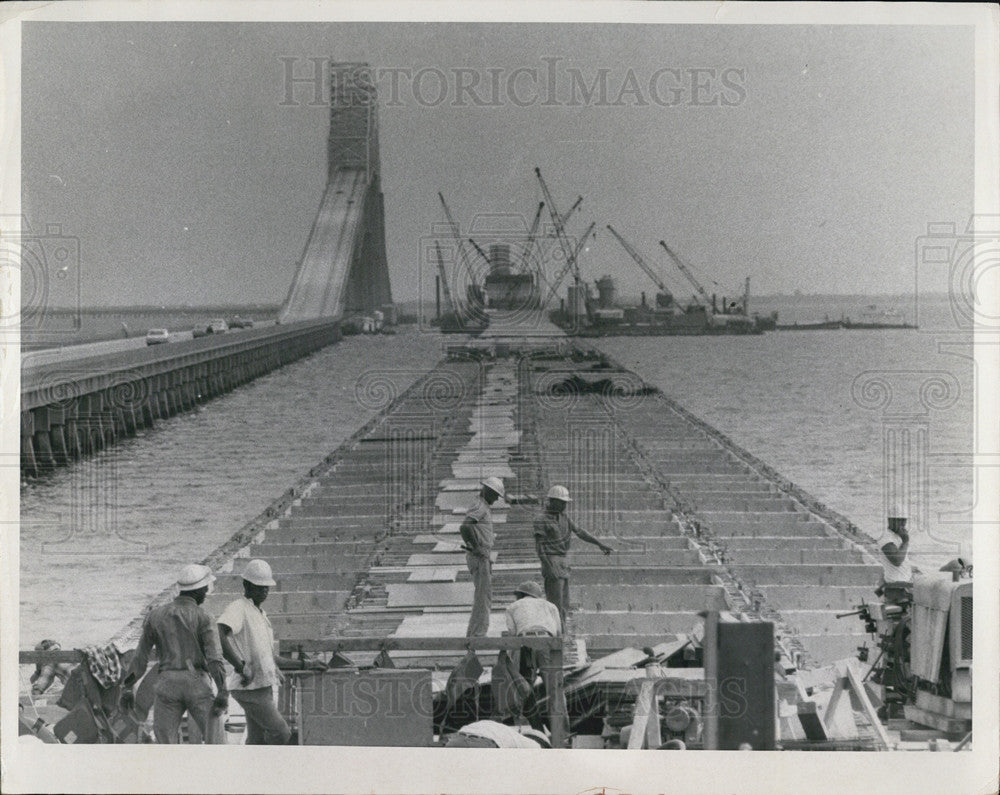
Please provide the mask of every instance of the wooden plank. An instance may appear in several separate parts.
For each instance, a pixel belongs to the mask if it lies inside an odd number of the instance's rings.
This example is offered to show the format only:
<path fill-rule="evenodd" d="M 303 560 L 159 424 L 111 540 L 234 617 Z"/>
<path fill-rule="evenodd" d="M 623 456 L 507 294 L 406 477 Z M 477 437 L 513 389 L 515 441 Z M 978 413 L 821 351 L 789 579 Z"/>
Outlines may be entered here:
<path fill-rule="evenodd" d="M 474 593 L 474 586 L 472 582 L 450 582 L 446 583 L 393 583 L 386 586 L 388 594 L 387 608 L 441 606 L 462 606 L 471 604 Z"/>
<path fill-rule="evenodd" d="M 886 730 L 878 717 L 875 709 L 868 697 L 864 687 L 852 665 L 846 665 L 846 676 L 852 690 L 859 701 L 865 714 L 875 730 L 882 745 L 887 749 L 891 748 L 891 742 Z"/>
<path fill-rule="evenodd" d="M 411 572 L 408 578 L 408 582 L 416 583 L 419 582 L 455 582 L 460 569 L 454 568 L 439 567 L 441 568 L 426 568 Z"/>
<path fill-rule="evenodd" d="M 468 650 L 488 652 L 526 647 L 538 649 L 558 650 L 560 659 L 562 655 L 562 639 L 545 636 L 532 636 L 520 637 L 504 636 L 471 638 L 459 637 L 393 637 L 348 637 L 310 640 L 306 639 L 281 644 L 282 649 L 303 651 L 313 653 L 377 650 L 398 651 L 449 651 L 464 652 Z M 34 652 L 22 652 L 22 654 L 31 654 Z"/>

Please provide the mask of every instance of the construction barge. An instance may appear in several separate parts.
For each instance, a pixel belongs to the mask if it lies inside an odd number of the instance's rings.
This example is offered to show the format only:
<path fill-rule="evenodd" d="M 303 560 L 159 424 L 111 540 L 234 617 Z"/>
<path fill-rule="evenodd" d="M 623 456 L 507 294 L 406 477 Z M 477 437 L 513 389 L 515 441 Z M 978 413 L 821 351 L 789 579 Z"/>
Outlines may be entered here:
<path fill-rule="evenodd" d="M 558 340 L 519 342 L 496 337 L 449 347 L 440 364 L 390 403 L 269 508 L 204 560 L 219 577 L 204 606 L 213 617 L 242 592 L 241 572 L 252 557 L 268 560 L 278 582 L 265 606 L 284 654 L 319 653 L 332 668 L 287 677 L 280 702 L 300 745 L 434 745 L 471 720 L 505 718 L 493 672 L 499 655 L 526 645 L 549 650 L 557 691 L 545 718 L 552 748 L 657 748 L 674 740 L 689 748 L 915 750 L 967 739 L 971 726 L 971 579 L 958 652 L 934 661 L 951 688 L 917 693 L 905 713 L 884 701 L 885 690 L 868 681 L 857 651 L 874 643 L 866 623 L 837 615 L 873 600 L 883 574 L 874 543 L 847 522 L 609 357 Z M 571 578 L 571 611 L 564 639 L 503 637 L 504 613 L 519 582 L 540 577 L 531 528 L 542 496 L 554 482 L 570 488 L 574 520 L 616 548 L 608 558 L 577 542 Z M 457 531 L 463 514 L 487 476 L 504 477 L 508 499 L 493 506 L 496 538 L 489 637 L 465 639 L 473 591 Z M 32 698 L 33 717 L 22 713 L 23 733 L 59 737 L 58 690 Z M 78 651 L 21 651 L 22 665 L 78 662 Z M 473 654 L 482 673 L 455 691 L 453 670 Z M 143 616 L 139 616 L 111 640 L 123 651 L 136 646 Z M 140 742 L 144 729 L 117 718 L 113 737 Z M 745 708 L 727 717 L 720 692 L 739 699 Z M 337 692 L 336 706 L 316 707 L 316 693 Z M 230 715 L 226 737 L 240 739 L 239 715 Z"/>

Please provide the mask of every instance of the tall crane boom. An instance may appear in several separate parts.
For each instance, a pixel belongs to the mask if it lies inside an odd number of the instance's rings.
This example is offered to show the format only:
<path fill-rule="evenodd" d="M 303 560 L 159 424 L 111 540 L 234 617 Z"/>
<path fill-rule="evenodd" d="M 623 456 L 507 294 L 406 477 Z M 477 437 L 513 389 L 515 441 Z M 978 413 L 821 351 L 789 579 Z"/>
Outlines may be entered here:
<path fill-rule="evenodd" d="M 460 313 L 451 293 L 443 258 L 439 243 L 435 240 L 435 245 L 438 273 L 441 286 L 447 306 L 459 322 L 461 321 Z"/>
<path fill-rule="evenodd" d="M 474 275 L 465 250 L 458 225 L 454 221 L 449 208 L 441 192 L 438 195 L 443 208 L 450 229 L 457 244 L 457 258 L 464 264 L 467 271 L 470 282 L 475 283 Z"/>
<path fill-rule="evenodd" d="M 540 169 L 536 167 L 535 172 L 544 196 L 544 203 L 547 205 L 560 246 L 566 259 L 566 264 L 558 276 L 551 284 L 549 293 L 542 305 L 547 304 L 558 288 L 559 284 L 569 270 L 574 269 L 575 277 L 579 282 L 579 275 L 574 268 L 575 262 L 575 252 L 566 236 L 564 222 L 557 210 L 548 187 L 541 174 Z M 574 205 L 574 208 L 582 202 L 582 196 Z M 578 253 L 579 246 L 575 249 Z"/>
<path fill-rule="evenodd" d="M 545 306 L 556 292 L 559 285 L 569 270 L 574 267 L 577 257 L 596 225 L 596 221 L 591 223 L 587 229 L 574 246 L 570 254 L 566 259 L 566 263 L 550 285 L 550 289 L 542 306 Z M 578 274 L 576 280 L 579 284 Z"/>
<path fill-rule="evenodd" d="M 694 276 L 690 270 L 676 253 L 671 250 L 663 240 L 658 241 L 682 273 L 695 288 L 706 308 L 711 307 L 712 303 L 711 298 Z"/>
<path fill-rule="evenodd" d="M 664 294 L 670 292 L 665 283 L 653 269 L 639 254 L 611 225 L 607 225 L 608 229 L 632 258 L 646 273 Z"/>

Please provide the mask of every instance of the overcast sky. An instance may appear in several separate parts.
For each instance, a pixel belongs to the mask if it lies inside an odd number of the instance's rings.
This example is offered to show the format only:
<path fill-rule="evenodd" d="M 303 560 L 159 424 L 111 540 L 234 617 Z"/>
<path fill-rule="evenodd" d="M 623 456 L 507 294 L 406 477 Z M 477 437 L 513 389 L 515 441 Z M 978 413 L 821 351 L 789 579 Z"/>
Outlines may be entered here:
<path fill-rule="evenodd" d="M 972 28 L 452 24 L 26 23 L 23 27 L 23 208 L 33 232 L 52 224 L 80 240 L 79 280 L 84 304 L 279 303 L 286 295 L 323 191 L 329 107 L 308 83 L 287 84 L 287 69 L 309 76 L 314 58 L 369 62 L 379 71 L 381 160 L 391 281 L 397 301 L 417 297 L 421 238 L 443 219 L 436 194 L 442 190 L 463 227 L 478 214 L 521 213 L 528 225 L 541 196 L 532 168 L 539 165 L 562 211 L 580 194 L 585 202 L 568 227 L 578 234 L 594 219 L 601 233 L 580 260 L 584 279 L 614 272 L 624 293 L 655 289 L 604 229 L 610 222 L 685 295 L 690 293 L 656 244 L 663 237 L 693 265 L 708 288 L 731 292 L 749 274 L 756 292 L 909 292 L 914 286 L 914 243 L 931 221 L 954 221 L 963 227 L 973 207 L 973 54 Z M 63 303 L 76 280 L 51 281 L 53 303 Z"/>

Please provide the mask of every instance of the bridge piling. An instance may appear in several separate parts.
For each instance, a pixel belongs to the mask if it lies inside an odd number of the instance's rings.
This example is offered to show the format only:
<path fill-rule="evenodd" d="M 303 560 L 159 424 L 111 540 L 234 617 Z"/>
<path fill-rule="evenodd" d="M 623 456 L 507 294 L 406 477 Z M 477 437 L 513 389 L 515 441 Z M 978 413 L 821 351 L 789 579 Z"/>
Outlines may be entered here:
<path fill-rule="evenodd" d="M 117 441 L 135 435 L 141 427 L 152 427 L 157 419 L 166 419 L 232 390 L 276 368 L 296 360 L 340 339 L 339 321 L 326 319 L 289 324 L 247 337 L 232 335 L 213 342 L 215 346 L 177 344 L 166 351 L 150 350 L 147 363 L 121 367 L 116 370 L 102 362 L 87 364 L 93 372 L 66 370 L 64 365 L 41 365 L 26 370 L 22 382 L 21 447 L 22 473 L 29 478 L 92 454 Z M 115 361 L 117 354 L 104 357 L 110 364 Z"/>

